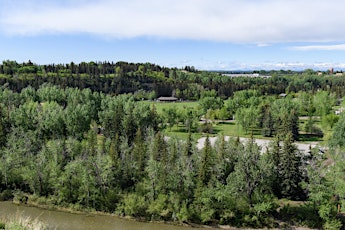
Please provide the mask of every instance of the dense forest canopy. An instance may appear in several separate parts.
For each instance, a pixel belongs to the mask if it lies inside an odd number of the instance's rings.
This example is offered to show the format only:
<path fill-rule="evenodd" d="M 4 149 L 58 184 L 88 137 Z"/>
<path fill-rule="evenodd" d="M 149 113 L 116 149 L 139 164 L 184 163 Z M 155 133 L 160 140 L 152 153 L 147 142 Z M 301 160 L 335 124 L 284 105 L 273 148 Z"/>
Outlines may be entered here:
<path fill-rule="evenodd" d="M 76 64 L 38 65 L 29 62 L 20 64 L 14 61 L 4 61 L 0 67 L 0 199 L 13 198 L 18 201 L 108 212 L 151 220 L 157 220 L 211 224 L 224 224 L 242 227 L 278 227 L 281 222 L 306 225 L 310 227 L 330 229 L 340 228 L 343 223 L 342 215 L 345 201 L 344 158 L 345 115 L 334 115 L 335 106 L 342 108 L 343 101 L 345 77 L 328 73 L 319 74 L 310 70 L 299 72 L 272 71 L 263 73 L 271 77 L 231 77 L 215 72 L 199 71 L 192 67 L 182 69 L 161 67 L 150 63 L 138 64 L 122 62 L 93 62 Z M 235 117 L 237 125 L 249 133 L 259 129 L 263 137 L 271 138 L 271 143 L 264 152 L 252 137 L 242 143 L 238 136 L 227 139 L 220 134 L 214 146 L 210 141 L 212 119 L 230 119 Z M 159 113 L 155 106 L 143 103 L 141 99 L 155 99 L 160 96 L 174 96 L 181 99 L 198 100 L 199 107 L 178 109 L 172 107 Z M 302 133 L 319 137 L 328 134 L 329 145 L 301 152 L 293 142 L 301 137 Z M 187 137 L 183 140 L 167 137 L 165 131 L 174 126 L 183 126 Z M 197 148 L 194 132 L 201 132 L 206 138 L 203 148 Z M 303 115 L 304 126 L 300 127 L 300 120 Z M 298 206 L 290 207 L 290 203 L 298 202 Z"/>
<path fill-rule="evenodd" d="M 325 90 L 334 92 L 340 97 L 344 96 L 344 92 L 345 81 L 343 77 L 329 72 L 324 72 L 321 76 L 316 72 L 309 69 L 301 72 L 285 71 L 254 71 L 254 72 L 270 78 L 256 77 L 251 78 L 245 77 L 239 77 L 233 78 L 224 76 L 225 72 L 220 72 L 198 71 L 193 67 L 187 66 L 182 69 L 162 67 L 151 63 L 103 62 L 83 62 L 79 63 L 40 65 L 35 64 L 30 61 L 23 63 L 9 61 L 3 61 L 0 67 L 0 84 L 4 84 L 8 83 L 10 89 L 18 92 L 29 85 L 36 89 L 45 82 L 48 82 L 63 88 L 70 87 L 77 87 L 80 89 L 88 88 L 94 91 L 117 95 L 125 93 L 144 92 L 155 92 L 145 97 L 174 96 L 182 99 L 195 100 L 200 99 L 203 90 L 215 90 L 218 96 L 224 99 L 232 96 L 234 92 L 241 90 L 246 90 L 250 89 L 257 90 L 261 95 L 268 94 L 277 94 L 289 92 L 310 91 Z"/>

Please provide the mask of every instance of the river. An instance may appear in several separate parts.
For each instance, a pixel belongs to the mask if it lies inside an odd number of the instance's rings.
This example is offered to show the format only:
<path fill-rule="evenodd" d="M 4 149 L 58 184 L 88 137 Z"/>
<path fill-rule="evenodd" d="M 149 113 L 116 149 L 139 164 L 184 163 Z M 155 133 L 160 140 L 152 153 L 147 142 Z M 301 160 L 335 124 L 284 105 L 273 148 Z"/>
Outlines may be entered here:
<path fill-rule="evenodd" d="M 67 230 L 140 230 L 195 230 L 195 228 L 190 227 L 178 226 L 161 223 L 153 223 L 141 222 L 130 220 L 108 215 L 80 214 L 74 214 L 66 212 L 49 210 L 35 207 L 31 207 L 20 205 L 16 205 L 9 201 L 4 202 L 0 202 L 0 217 L 22 215 L 33 219 L 37 219 L 49 226 L 50 229 Z M 206 229 L 212 229 L 211 227 Z"/>

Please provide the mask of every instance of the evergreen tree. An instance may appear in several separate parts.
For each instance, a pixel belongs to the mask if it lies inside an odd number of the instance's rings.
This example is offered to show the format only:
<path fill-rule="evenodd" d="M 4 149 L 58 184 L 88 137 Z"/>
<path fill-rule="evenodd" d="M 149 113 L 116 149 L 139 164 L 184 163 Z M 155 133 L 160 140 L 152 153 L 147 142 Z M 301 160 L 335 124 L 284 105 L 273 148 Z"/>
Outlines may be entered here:
<path fill-rule="evenodd" d="M 293 140 L 292 133 L 289 133 L 284 140 L 281 148 L 279 144 L 275 144 L 273 151 L 273 160 L 276 170 L 275 190 L 278 197 L 283 197 L 291 199 L 304 199 L 305 195 L 301 185 L 303 178 L 302 158 L 300 153 L 296 146 L 293 144 Z"/>
<path fill-rule="evenodd" d="M 205 140 L 204 148 L 203 148 L 201 157 L 199 165 L 198 180 L 198 182 L 200 187 L 207 186 L 209 182 L 213 179 L 214 173 L 214 168 L 215 160 L 213 154 L 213 149 L 210 142 L 208 135 Z"/>
<path fill-rule="evenodd" d="M 266 137 L 270 137 L 273 135 L 274 129 L 274 122 L 273 117 L 271 111 L 270 105 L 268 104 L 264 104 L 266 105 L 262 105 L 260 110 L 259 127 L 261 127 L 262 131 L 262 135 Z"/>
<path fill-rule="evenodd" d="M 193 150 L 192 135 L 191 131 L 189 131 L 188 134 L 186 142 L 184 146 L 184 156 L 189 157 L 193 154 Z"/>
<path fill-rule="evenodd" d="M 136 133 L 136 135 L 133 144 L 132 153 L 133 157 L 134 171 L 135 179 L 136 181 L 140 181 L 143 177 L 147 159 L 147 154 L 146 156 L 147 150 L 147 148 L 145 143 L 144 142 L 142 134 L 141 129 L 139 128 Z"/>

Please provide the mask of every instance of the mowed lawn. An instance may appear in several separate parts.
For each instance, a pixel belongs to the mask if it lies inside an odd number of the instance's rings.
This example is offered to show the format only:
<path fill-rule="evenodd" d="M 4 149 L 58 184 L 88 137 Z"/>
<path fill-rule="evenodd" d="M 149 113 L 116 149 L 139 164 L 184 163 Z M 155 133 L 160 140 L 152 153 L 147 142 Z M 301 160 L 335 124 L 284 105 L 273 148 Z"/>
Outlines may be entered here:
<path fill-rule="evenodd" d="M 168 102 L 150 101 L 142 101 L 141 103 L 149 104 L 151 107 L 154 106 L 156 107 L 157 113 L 161 115 L 164 109 L 165 110 L 171 108 L 176 108 L 177 110 L 182 109 L 191 108 L 195 109 L 199 109 L 199 102 L 197 101 L 191 101 L 173 102 Z"/>

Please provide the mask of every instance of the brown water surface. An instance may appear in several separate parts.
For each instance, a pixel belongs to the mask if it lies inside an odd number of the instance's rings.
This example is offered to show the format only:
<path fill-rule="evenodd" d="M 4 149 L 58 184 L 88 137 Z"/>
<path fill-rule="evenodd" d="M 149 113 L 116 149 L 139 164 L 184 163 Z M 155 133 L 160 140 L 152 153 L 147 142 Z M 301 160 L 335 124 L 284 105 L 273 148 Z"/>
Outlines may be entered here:
<path fill-rule="evenodd" d="M 74 214 L 66 212 L 42 209 L 41 208 L 16 205 L 9 201 L 4 202 L 0 202 L 0 217 L 21 215 L 30 217 L 32 219 L 36 219 L 36 218 L 50 227 L 50 229 L 67 230 L 109 230 L 113 229 L 120 230 L 193 230 L 197 229 L 196 228 L 172 225 L 160 223 L 153 223 L 141 222 L 130 220 L 108 215 L 80 214 Z M 211 227 L 206 229 L 212 229 Z"/>

